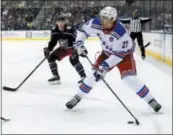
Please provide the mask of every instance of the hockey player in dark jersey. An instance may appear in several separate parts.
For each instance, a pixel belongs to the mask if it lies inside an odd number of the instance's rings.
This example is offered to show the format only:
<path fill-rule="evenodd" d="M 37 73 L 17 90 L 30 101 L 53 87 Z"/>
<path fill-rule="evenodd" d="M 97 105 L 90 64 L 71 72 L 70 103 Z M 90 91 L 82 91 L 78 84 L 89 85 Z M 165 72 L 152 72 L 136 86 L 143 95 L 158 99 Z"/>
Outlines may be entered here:
<path fill-rule="evenodd" d="M 56 60 L 61 61 L 64 57 L 69 56 L 69 58 L 70 62 L 80 76 L 81 78 L 81 82 L 86 76 L 86 75 L 83 67 L 79 60 L 79 56 L 73 46 L 73 42 L 75 41 L 76 37 L 76 30 L 71 26 L 66 23 L 66 18 L 63 16 L 59 16 L 56 21 L 56 23 L 54 27 L 52 28 L 51 33 L 51 37 L 47 47 L 44 48 L 44 54 L 48 61 L 51 72 L 52 72 L 53 78 L 51 78 L 47 81 L 51 84 L 60 84 L 60 74 L 59 76 Z M 59 42 L 59 46 L 57 49 L 53 50 L 57 43 L 58 42 Z M 86 50 L 85 48 L 82 49 Z"/>

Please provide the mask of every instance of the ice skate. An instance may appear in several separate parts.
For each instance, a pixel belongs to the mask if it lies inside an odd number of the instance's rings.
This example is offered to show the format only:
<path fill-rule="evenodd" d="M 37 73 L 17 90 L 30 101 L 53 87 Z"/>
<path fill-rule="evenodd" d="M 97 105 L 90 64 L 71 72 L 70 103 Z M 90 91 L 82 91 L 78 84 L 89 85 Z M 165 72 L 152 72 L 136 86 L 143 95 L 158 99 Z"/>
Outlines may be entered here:
<path fill-rule="evenodd" d="M 154 98 L 150 100 L 148 104 L 153 108 L 155 112 L 159 112 L 159 111 L 162 107 Z"/>
<path fill-rule="evenodd" d="M 66 103 L 66 107 L 69 109 L 72 109 L 80 102 L 81 98 L 80 96 L 76 95 L 70 100 L 70 101 Z"/>
<path fill-rule="evenodd" d="M 58 76 L 53 76 L 55 77 L 51 78 L 48 80 L 49 84 L 53 85 L 57 84 L 61 84 L 60 77 Z"/>

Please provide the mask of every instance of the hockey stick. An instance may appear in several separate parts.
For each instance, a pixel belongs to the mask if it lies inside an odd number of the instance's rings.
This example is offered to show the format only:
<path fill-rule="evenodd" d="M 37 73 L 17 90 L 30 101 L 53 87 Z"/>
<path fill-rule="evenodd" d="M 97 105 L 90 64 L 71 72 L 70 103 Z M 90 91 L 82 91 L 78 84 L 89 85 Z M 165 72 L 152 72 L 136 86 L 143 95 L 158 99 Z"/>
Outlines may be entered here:
<path fill-rule="evenodd" d="M 6 86 L 3 87 L 3 90 L 10 91 L 17 91 L 23 84 L 34 72 L 45 60 L 47 58 L 45 58 L 35 67 L 25 79 L 15 88 L 11 88 Z"/>
<path fill-rule="evenodd" d="M 109 89 L 113 94 L 119 101 L 123 106 L 135 120 L 135 122 L 138 126 L 140 124 L 138 120 L 126 106 L 117 95 L 109 85 L 104 79 L 102 79 L 103 81 Z M 92 67 L 93 65 L 91 61 L 87 55 L 86 57 L 87 59 L 91 65 Z M 133 124 L 133 121 L 128 121 L 129 124 Z"/>
<path fill-rule="evenodd" d="M 148 42 L 145 46 L 144 44 L 144 48 L 148 47 L 150 44 L 150 42 Z"/>
<path fill-rule="evenodd" d="M 100 52 L 102 51 L 99 51 L 95 53 L 95 61 L 97 58 L 98 54 L 102 53 Z"/>
<path fill-rule="evenodd" d="M 1 120 L 6 121 L 10 121 L 10 119 L 8 119 L 1 117 Z"/>

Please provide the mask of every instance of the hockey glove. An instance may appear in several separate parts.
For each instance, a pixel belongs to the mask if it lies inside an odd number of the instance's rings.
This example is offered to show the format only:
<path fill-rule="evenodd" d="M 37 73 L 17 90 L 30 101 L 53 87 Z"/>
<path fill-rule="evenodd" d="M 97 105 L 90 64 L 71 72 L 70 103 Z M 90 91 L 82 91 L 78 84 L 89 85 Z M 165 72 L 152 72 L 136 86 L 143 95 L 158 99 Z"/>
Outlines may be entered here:
<path fill-rule="evenodd" d="M 47 59 L 50 53 L 49 49 L 46 47 L 42 50 L 44 51 L 44 55 Z"/>
<path fill-rule="evenodd" d="M 87 49 L 86 49 L 83 45 L 76 48 L 78 54 L 83 57 L 87 57 L 86 56 L 88 53 Z"/>
<path fill-rule="evenodd" d="M 96 70 L 94 73 L 94 77 L 95 77 L 97 82 L 102 79 L 103 79 L 106 74 L 109 70 L 109 66 L 105 61 L 99 66 L 99 68 L 94 70 Z"/>
<path fill-rule="evenodd" d="M 73 44 L 78 54 L 79 55 L 83 57 L 87 57 L 86 56 L 88 53 L 87 49 L 84 47 L 86 46 L 84 46 L 82 41 L 76 41 L 78 42 L 74 42 Z"/>

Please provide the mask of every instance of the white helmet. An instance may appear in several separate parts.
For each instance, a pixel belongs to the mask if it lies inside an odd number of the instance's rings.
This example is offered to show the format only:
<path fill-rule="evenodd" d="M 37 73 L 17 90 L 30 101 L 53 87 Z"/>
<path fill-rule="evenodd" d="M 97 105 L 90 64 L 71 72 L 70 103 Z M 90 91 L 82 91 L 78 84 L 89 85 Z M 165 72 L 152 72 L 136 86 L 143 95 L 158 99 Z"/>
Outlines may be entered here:
<path fill-rule="evenodd" d="M 115 21 L 117 17 L 117 12 L 116 8 L 115 8 L 108 6 L 104 8 L 100 11 L 100 16 L 103 17 L 107 17 L 107 18 L 112 20 Z"/>

